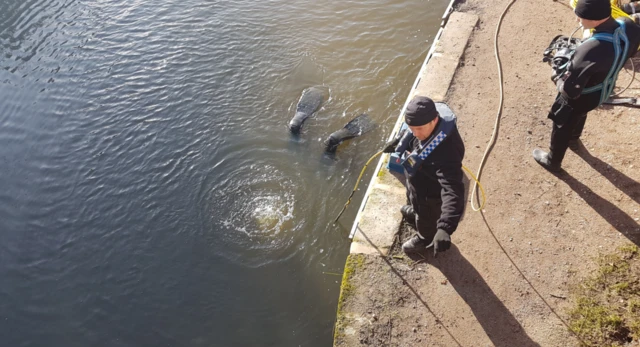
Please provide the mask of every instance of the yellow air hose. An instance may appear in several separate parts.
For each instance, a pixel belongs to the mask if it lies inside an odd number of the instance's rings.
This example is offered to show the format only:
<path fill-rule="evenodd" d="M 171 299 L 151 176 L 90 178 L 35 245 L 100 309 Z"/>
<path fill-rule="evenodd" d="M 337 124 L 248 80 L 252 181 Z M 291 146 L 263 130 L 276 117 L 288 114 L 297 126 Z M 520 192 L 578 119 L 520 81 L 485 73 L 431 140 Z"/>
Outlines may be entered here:
<path fill-rule="evenodd" d="M 366 169 L 373 159 L 377 157 L 379 155 L 383 153 L 383 151 L 378 151 L 380 152 L 375 153 L 366 163 L 361 171 L 354 188 L 349 197 L 347 201 L 341 211 L 335 219 L 333 223 L 334 224 L 336 223 L 346 209 L 349 204 L 350 204 L 352 196 L 353 196 Z"/>
<path fill-rule="evenodd" d="M 344 212 L 350 203 L 352 198 L 354 194 L 357 190 L 359 183 L 366 169 L 373 159 L 383 153 L 383 151 L 379 151 L 372 156 L 366 163 L 361 171 L 359 175 L 356 183 L 347 201 L 338 215 L 334 220 L 333 224 L 335 224 Z M 481 206 L 477 209 L 472 205 L 472 209 L 475 211 L 480 211 L 484 207 L 486 200 L 485 192 L 482 186 L 479 181 L 476 177 L 469 169 L 462 165 L 462 167 L 469 175 L 475 182 L 480 189 L 482 197 L 481 202 Z"/>
<path fill-rule="evenodd" d="M 463 165 L 461 166 L 475 182 L 476 184 L 480 189 L 481 195 L 482 197 L 480 206 L 477 208 L 474 207 L 473 200 L 472 203 L 472 210 L 477 212 L 483 209 L 485 205 L 486 199 L 485 191 L 484 191 L 483 187 L 478 179 L 468 168 Z"/>

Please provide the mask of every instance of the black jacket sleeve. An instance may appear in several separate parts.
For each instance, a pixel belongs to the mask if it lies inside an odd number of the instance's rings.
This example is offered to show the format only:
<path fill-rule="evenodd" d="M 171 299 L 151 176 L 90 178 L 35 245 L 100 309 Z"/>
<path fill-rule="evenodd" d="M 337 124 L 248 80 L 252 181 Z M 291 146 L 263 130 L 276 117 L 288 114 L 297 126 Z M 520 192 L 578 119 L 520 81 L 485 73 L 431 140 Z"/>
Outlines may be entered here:
<path fill-rule="evenodd" d="M 444 163 L 436 169 L 436 174 L 441 187 L 442 210 L 440 218 L 437 223 L 437 228 L 445 231 L 451 235 L 456 229 L 464 211 L 465 200 L 464 195 L 464 187 L 461 163 Z"/>

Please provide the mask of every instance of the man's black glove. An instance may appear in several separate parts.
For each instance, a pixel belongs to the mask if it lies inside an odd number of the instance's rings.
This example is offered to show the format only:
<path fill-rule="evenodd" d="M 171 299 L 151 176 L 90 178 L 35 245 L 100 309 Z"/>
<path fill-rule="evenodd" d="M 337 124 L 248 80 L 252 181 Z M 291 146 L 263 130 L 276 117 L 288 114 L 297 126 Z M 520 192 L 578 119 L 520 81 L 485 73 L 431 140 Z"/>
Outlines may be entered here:
<path fill-rule="evenodd" d="M 427 248 L 433 245 L 434 251 L 434 256 L 437 256 L 437 253 L 440 252 L 445 251 L 449 249 L 451 244 L 451 239 L 449 234 L 445 231 L 441 229 L 438 229 L 435 235 L 431 244 Z"/>
<path fill-rule="evenodd" d="M 394 153 L 395 151 L 395 149 L 398 145 L 400 141 L 400 137 L 397 137 L 391 140 L 386 143 L 384 149 L 383 148 L 383 153 Z"/>

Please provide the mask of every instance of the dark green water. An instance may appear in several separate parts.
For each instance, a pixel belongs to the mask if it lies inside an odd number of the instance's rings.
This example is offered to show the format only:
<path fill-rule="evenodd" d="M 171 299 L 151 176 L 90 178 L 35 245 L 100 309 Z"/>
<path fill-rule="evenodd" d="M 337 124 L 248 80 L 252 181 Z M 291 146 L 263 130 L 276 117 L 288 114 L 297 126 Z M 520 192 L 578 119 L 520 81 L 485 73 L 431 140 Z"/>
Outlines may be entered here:
<path fill-rule="evenodd" d="M 349 194 L 361 168 L 389 134 L 430 45 L 448 0 L 296 1 L 141 0 L 0 0 L 0 346 L 329 346 L 331 342 L 340 278 L 322 272 L 341 272 L 350 242 L 346 237 L 365 187 L 358 193 L 338 228 L 329 226 Z M 323 156 L 322 140 L 357 114 L 367 112 L 379 125 L 376 130 L 341 147 L 335 157 Z M 330 97 L 297 138 L 291 138 L 286 128 L 303 88 L 320 85 Z"/>

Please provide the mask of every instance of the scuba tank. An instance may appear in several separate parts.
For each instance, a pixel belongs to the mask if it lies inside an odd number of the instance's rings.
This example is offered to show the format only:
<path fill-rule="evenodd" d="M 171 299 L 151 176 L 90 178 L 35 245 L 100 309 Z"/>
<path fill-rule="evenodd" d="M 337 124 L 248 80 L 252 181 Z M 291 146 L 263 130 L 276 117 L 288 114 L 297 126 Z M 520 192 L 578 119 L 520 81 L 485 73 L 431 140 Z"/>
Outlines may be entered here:
<path fill-rule="evenodd" d="M 640 3 L 634 2 L 629 2 L 631 3 L 624 4 L 622 8 L 625 13 L 630 15 L 638 13 L 640 13 Z"/>
<path fill-rule="evenodd" d="M 623 10 L 636 24 L 640 24 L 640 3 L 631 2 L 631 3 L 626 4 L 623 6 Z"/>

